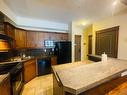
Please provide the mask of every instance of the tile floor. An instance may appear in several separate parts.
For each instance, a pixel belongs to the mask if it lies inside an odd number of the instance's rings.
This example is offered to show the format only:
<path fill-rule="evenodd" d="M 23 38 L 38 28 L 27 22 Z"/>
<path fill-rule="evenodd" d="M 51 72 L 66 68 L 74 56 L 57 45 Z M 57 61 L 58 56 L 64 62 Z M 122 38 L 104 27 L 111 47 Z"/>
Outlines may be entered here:
<path fill-rule="evenodd" d="M 26 84 L 24 86 L 23 90 L 20 95 L 53 95 L 53 75 L 51 74 L 47 74 L 49 75 L 46 75 L 38 77 L 35 78 Z"/>

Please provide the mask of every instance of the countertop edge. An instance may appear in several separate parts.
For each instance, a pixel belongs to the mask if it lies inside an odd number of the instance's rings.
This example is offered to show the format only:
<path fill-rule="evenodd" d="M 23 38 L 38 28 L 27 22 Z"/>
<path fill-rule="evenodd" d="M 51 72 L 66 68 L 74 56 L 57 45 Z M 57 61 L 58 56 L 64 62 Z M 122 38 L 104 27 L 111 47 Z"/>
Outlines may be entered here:
<path fill-rule="evenodd" d="M 8 78 L 6 77 L 9 77 L 10 74 L 9 73 L 5 74 L 0 75 L 0 86 L 4 79 Z"/>

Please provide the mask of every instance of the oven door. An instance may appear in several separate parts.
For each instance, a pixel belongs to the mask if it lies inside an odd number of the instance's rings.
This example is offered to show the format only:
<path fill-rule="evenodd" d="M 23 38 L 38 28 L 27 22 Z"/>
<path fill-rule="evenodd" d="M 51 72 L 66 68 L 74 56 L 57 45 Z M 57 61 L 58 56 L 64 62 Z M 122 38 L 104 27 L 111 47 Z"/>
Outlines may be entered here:
<path fill-rule="evenodd" d="M 20 92 L 23 86 L 23 68 L 22 63 L 18 63 L 10 72 L 11 80 L 11 90 L 12 88 L 11 92 L 12 90 L 12 95 L 19 95 Z"/>
<path fill-rule="evenodd" d="M 12 83 L 12 92 L 13 94 L 11 95 L 19 95 L 20 92 L 23 86 L 23 77 L 22 72 L 21 72 L 17 74 L 14 79 L 11 83 Z"/>

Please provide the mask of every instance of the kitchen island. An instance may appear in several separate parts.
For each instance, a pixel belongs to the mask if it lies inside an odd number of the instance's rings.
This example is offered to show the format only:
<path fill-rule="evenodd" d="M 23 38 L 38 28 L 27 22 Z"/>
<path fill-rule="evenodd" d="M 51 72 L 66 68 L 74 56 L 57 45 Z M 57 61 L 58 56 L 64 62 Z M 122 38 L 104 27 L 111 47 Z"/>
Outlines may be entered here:
<path fill-rule="evenodd" d="M 87 91 L 102 84 L 119 77 L 126 75 L 126 74 L 122 72 L 125 72 L 127 69 L 127 62 L 126 60 L 112 59 L 111 58 L 107 60 L 108 61 L 104 63 L 100 62 L 96 62 L 92 64 L 82 64 L 86 62 L 79 62 L 68 64 L 55 66 L 51 67 L 53 68 L 53 74 L 54 88 L 53 86 L 54 91 L 54 95 L 78 95 Z M 93 94 L 96 95 L 102 95 L 100 94 Z M 82 95 L 86 95 L 88 94 L 84 94 Z M 103 90 L 105 90 L 104 88 Z"/>

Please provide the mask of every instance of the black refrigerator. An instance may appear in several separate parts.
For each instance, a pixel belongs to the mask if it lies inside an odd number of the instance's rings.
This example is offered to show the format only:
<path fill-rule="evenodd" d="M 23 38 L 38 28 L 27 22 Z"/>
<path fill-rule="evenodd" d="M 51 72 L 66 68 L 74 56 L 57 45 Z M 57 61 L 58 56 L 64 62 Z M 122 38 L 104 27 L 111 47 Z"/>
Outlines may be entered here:
<path fill-rule="evenodd" d="M 71 45 L 72 45 L 71 41 L 57 41 L 59 42 L 55 42 L 55 45 L 54 52 L 57 57 L 57 64 L 58 64 L 70 63 L 71 61 L 71 57 L 72 59 L 71 54 L 72 56 L 71 51 L 71 47 L 72 49 Z"/>

